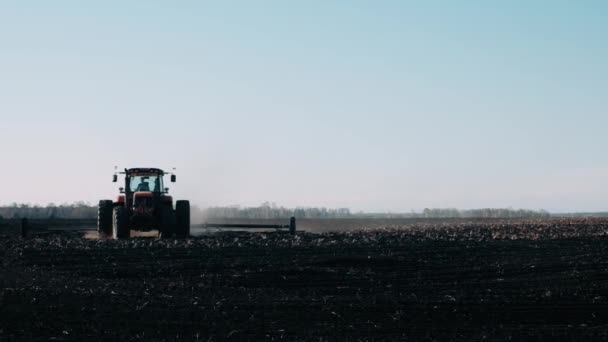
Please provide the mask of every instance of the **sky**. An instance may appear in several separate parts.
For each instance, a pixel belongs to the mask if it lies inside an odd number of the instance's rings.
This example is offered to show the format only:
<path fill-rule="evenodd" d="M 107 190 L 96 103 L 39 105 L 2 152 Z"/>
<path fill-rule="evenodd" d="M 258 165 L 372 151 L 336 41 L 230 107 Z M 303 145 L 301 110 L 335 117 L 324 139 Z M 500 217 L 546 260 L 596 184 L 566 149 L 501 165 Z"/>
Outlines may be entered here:
<path fill-rule="evenodd" d="M 214 205 L 257 205 L 267 201 L 290 207 L 303 206 L 347 207 L 357 211 L 405 212 L 430 207 L 454 208 L 507 207 L 561 211 L 608 211 L 608 43 L 608 1 L 475 1 L 338 0 L 276 1 L 5 1 L 0 1 L 0 139 L 3 183 L 0 204 L 90 201 L 115 197 L 118 185 L 111 183 L 114 166 L 176 168 L 178 182 L 169 186 L 174 196 L 203 207 Z"/>

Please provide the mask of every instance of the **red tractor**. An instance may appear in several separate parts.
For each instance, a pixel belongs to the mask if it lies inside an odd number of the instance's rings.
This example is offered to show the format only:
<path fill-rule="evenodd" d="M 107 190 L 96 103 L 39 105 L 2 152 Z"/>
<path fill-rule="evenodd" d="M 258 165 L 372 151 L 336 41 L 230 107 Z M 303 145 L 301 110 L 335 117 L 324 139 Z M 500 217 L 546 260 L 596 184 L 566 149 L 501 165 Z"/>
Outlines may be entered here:
<path fill-rule="evenodd" d="M 112 182 L 118 182 L 118 174 L 125 174 L 125 186 L 120 188 L 120 193 L 115 201 L 109 200 L 100 200 L 98 210 L 98 233 L 108 236 L 112 236 L 117 239 L 122 238 L 129 238 L 131 229 L 145 231 L 158 230 L 160 238 L 176 237 L 182 238 L 190 236 L 190 205 L 188 200 L 176 200 L 174 209 L 172 197 L 168 195 L 168 188 L 163 188 L 163 175 L 171 174 L 171 182 L 176 182 L 175 174 L 165 172 L 161 169 L 151 168 L 132 168 L 114 174 Z"/>

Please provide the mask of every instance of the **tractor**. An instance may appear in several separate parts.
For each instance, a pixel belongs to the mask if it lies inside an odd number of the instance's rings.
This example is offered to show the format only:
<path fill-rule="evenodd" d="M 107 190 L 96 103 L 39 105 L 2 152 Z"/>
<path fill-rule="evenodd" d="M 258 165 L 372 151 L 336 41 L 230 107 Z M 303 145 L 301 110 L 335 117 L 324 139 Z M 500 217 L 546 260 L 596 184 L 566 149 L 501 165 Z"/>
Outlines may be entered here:
<path fill-rule="evenodd" d="M 188 200 L 176 200 L 174 209 L 172 196 L 168 195 L 168 188 L 163 188 L 163 177 L 169 173 L 171 182 L 176 182 L 176 175 L 156 168 L 130 168 L 120 172 L 116 172 L 113 176 L 113 182 L 118 182 L 118 174 L 123 174 L 125 183 L 115 201 L 109 200 L 100 200 L 98 208 L 98 231 L 100 235 L 111 236 L 116 239 L 129 238 L 131 230 L 149 231 L 158 230 L 160 238 L 168 238 L 172 237 L 183 238 L 190 236 L 190 205 Z"/>

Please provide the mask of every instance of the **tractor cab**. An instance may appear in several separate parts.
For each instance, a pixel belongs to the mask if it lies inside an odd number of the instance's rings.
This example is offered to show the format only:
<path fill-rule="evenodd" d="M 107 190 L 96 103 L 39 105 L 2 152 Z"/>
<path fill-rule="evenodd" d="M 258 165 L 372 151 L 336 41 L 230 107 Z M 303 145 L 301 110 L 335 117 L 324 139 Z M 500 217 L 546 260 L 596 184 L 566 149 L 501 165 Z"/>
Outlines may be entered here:
<path fill-rule="evenodd" d="M 126 206 L 139 207 L 153 207 L 159 201 L 163 202 L 167 201 L 171 202 L 171 197 L 167 195 L 169 189 L 164 187 L 164 183 L 163 178 L 166 173 L 162 169 L 148 168 L 132 168 L 120 173 L 125 175 L 125 186 L 120 188 L 120 193 L 117 202 Z M 175 175 L 171 174 L 171 181 L 175 183 Z M 115 174 L 113 181 L 117 182 L 118 178 Z"/>
<path fill-rule="evenodd" d="M 153 174 L 135 174 L 130 177 L 129 183 L 129 187 L 131 192 L 138 192 L 142 191 L 149 192 L 161 192 L 162 184 L 162 176 Z"/>
<path fill-rule="evenodd" d="M 127 173 L 126 186 L 127 192 L 145 192 L 160 193 L 164 193 L 167 191 L 163 187 L 163 173 L 134 171 Z"/>

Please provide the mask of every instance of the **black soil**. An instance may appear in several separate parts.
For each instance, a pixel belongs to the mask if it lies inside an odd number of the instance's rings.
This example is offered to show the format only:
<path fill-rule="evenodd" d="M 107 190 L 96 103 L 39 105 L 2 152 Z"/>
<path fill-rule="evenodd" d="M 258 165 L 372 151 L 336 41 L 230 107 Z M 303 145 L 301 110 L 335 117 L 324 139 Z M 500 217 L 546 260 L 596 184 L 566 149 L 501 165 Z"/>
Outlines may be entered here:
<path fill-rule="evenodd" d="M 608 340 L 608 220 L 548 220 L 524 222 L 473 222 L 423 224 L 408 229 L 324 234 L 247 233 L 231 232 L 180 240 L 162 240 L 143 238 L 117 241 L 84 239 L 78 233 L 39 234 L 23 240 L 13 235 L 0 235 L 0 341 L 99 340 L 129 341 L 218 340 L 518 340 Z"/>

